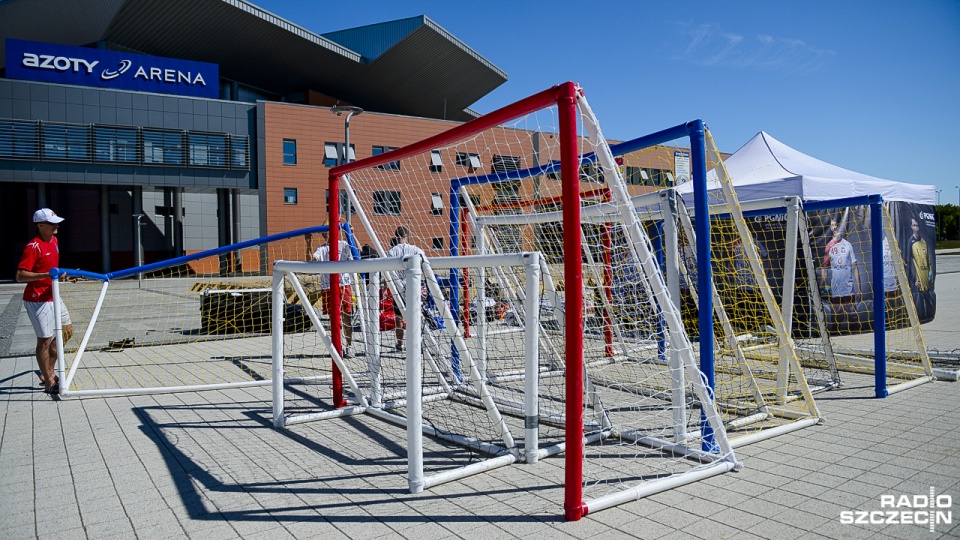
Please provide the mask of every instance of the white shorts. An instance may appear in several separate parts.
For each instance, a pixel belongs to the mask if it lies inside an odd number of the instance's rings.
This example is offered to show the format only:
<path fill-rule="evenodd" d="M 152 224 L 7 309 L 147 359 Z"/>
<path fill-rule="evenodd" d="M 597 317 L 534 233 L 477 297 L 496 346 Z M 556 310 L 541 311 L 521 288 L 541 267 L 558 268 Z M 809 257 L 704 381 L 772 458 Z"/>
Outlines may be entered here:
<path fill-rule="evenodd" d="M 55 329 L 54 306 L 53 301 L 45 302 L 32 302 L 24 301 L 23 304 L 34 329 L 35 333 L 38 338 L 49 338 L 54 336 Z M 61 320 L 61 326 L 72 325 L 69 313 L 64 302 L 60 298 Z"/>

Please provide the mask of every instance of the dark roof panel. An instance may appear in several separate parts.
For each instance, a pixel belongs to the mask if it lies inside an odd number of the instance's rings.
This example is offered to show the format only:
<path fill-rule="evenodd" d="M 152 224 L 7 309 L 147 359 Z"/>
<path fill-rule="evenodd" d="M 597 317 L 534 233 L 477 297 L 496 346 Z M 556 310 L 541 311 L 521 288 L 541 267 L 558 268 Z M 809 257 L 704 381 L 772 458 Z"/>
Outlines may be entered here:
<path fill-rule="evenodd" d="M 386 22 L 327 33 L 322 36 L 357 52 L 368 62 L 378 57 L 384 52 L 424 24 L 425 17 L 419 16 L 410 18 Z"/>

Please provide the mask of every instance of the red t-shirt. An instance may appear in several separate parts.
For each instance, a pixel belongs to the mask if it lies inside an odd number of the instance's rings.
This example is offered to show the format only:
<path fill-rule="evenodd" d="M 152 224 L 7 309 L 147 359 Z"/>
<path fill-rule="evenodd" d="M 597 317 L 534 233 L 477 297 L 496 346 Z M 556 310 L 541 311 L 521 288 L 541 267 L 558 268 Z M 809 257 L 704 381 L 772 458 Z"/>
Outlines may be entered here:
<path fill-rule="evenodd" d="M 25 246 L 18 269 L 39 273 L 47 273 L 59 265 L 59 253 L 57 237 L 53 236 L 49 242 L 45 242 L 38 236 Z M 32 302 L 47 302 L 52 301 L 52 282 L 50 278 L 27 282 L 22 300 Z"/>

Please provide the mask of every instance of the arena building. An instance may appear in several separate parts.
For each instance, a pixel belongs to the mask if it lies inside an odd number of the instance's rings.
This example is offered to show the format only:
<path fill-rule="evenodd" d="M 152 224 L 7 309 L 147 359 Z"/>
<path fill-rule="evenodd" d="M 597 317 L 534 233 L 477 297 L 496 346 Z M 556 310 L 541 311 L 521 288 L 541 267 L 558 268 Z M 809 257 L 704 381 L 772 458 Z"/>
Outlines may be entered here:
<path fill-rule="evenodd" d="M 49 206 L 68 219 L 60 233 L 63 266 L 105 272 L 321 223 L 326 219 L 328 170 L 342 158 L 363 158 L 431 136 L 479 115 L 469 106 L 507 81 L 507 74 L 425 15 L 319 35 L 241 0 L 10 0 L 0 3 L 0 226 L 6 232 L 0 240 L 0 279 L 12 279 L 22 247 L 34 233 L 30 217 L 36 208 Z M 398 162 L 396 190 L 357 195 L 378 200 L 378 220 L 403 224 L 403 169 Z M 676 171 L 663 165 L 665 157 L 652 155 L 631 171 L 637 186 L 669 183 Z M 446 254 L 446 222 L 441 198 L 433 211 L 437 235 L 416 240 L 431 254 Z M 345 120 L 351 118 L 349 152 L 345 152 Z M 360 107 L 363 116 L 334 113 Z M 455 156 L 440 156 L 447 166 L 457 166 Z M 673 163 L 673 148 L 652 151 L 666 155 Z M 546 88 L 561 81 L 543 81 Z"/>

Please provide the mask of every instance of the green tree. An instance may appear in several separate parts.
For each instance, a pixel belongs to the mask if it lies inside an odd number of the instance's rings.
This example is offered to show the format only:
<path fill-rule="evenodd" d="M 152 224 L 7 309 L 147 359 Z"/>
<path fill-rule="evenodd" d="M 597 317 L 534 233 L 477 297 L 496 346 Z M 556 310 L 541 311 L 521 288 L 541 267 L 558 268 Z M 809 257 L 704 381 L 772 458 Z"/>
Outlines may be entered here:
<path fill-rule="evenodd" d="M 960 240 L 960 206 L 949 204 L 936 206 L 937 224 L 940 240 Z"/>

